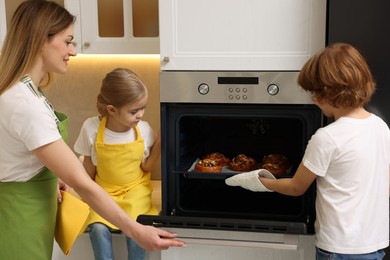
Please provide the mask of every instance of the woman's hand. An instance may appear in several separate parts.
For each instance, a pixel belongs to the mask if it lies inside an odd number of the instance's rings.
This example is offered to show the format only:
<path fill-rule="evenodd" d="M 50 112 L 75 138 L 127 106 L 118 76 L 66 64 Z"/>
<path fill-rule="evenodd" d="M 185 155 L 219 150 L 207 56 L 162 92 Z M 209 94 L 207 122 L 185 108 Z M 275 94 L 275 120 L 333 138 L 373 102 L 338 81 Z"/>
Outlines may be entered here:
<path fill-rule="evenodd" d="M 185 247 L 185 243 L 182 241 L 176 240 L 176 234 L 157 228 L 150 226 L 137 223 L 137 228 L 131 229 L 132 237 L 137 243 L 139 245 L 147 251 L 164 250 L 168 249 L 170 247 Z"/>
<path fill-rule="evenodd" d="M 60 179 L 58 179 L 57 191 L 58 201 L 60 204 L 62 201 L 62 195 L 60 191 L 62 190 L 68 192 L 70 191 L 70 187 L 66 184 Z"/>

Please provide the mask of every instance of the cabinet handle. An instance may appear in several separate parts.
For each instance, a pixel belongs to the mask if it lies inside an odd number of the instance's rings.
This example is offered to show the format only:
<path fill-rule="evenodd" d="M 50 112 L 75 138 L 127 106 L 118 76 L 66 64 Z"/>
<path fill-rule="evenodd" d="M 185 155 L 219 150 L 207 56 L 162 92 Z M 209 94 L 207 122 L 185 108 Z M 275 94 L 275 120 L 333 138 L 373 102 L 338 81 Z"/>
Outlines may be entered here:
<path fill-rule="evenodd" d="M 168 59 L 170 58 L 166 56 L 164 57 L 163 58 L 163 62 L 168 63 L 170 59 Z"/>
<path fill-rule="evenodd" d="M 83 47 L 85 48 L 89 48 L 91 44 L 90 42 L 84 42 Z"/>

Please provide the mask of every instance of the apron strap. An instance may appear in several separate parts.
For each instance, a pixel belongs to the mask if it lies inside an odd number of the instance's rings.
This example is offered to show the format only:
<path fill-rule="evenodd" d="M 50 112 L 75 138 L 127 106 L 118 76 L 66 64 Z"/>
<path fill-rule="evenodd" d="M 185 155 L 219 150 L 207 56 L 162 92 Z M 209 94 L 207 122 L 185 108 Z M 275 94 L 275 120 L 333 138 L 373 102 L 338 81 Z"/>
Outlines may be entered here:
<path fill-rule="evenodd" d="M 107 118 L 106 116 L 103 116 L 101 119 L 98 129 L 96 138 L 96 142 L 99 143 L 104 143 L 104 131 L 106 126 Z"/>

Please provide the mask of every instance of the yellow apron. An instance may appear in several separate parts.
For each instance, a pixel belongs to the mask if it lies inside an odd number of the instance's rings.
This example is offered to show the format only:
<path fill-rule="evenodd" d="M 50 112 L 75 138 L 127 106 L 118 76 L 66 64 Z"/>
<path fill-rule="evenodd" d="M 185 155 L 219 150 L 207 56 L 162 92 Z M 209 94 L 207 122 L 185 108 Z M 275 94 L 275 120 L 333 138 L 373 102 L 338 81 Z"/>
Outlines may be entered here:
<path fill-rule="evenodd" d="M 44 167 L 41 172 L 26 182 L 0 182 L 0 259 L 25 260 L 50 260 L 52 256 L 53 242 L 57 208 L 57 177 Z M 67 139 L 67 130 L 68 120 L 66 116 L 56 112 L 56 115 L 60 122 L 57 125 L 62 137 Z"/>
<path fill-rule="evenodd" d="M 156 215 L 158 212 L 152 203 L 151 196 L 153 190 L 150 178 L 150 172 L 143 172 L 140 166 L 142 162 L 144 151 L 144 140 L 141 138 L 138 126 L 135 127 L 136 136 L 136 140 L 132 142 L 123 144 L 108 144 L 104 143 L 104 134 L 107 118 L 103 116 L 98 129 L 95 144 L 97 159 L 97 172 L 94 180 L 108 193 L 129 216 L 135 219 L 141 214 Z M 103 223 L 114 229 L 119 229 L 101 217 L 92 210 L 86 222 L 85 227 L 90 224 L 98 222 Z"/>

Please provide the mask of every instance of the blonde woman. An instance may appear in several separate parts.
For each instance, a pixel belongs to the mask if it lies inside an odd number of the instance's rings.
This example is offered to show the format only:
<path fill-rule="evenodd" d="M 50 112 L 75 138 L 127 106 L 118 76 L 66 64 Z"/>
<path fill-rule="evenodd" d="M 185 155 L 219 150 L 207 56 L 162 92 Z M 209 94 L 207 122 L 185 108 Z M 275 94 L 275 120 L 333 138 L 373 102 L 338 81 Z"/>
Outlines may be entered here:
<path fill-rule="evenodd" d="M 113 199 L 97 184 L 91 179 L 81 163 L 62 138 L 66 136 L 66 116 L 53 110 L 40 88 L 51 73 L 66 73 L 68 60 L 77 54 L 73 45 L 73 25 L 75 18 L 65 9 L 54 2 L 39 0 L 30 0 L 22 3 L 15 11 L 0 55 L 0 231 L 0 259 L 27 259 L 38 260 L 51 259 L 52 253 L 56 212 L 58 196 L 58 186 L 66 190 L 68 185 L 74 188 L 81 197 L 99 214 L 121 229 L 125 234 L 133 239 L 142 247 L 148 250 L 166 249 L 172 246 L 184 246 L 182 242 L 175 240 L 175 235 L 160 229 L 139 224 L 121 209 Z"/>

